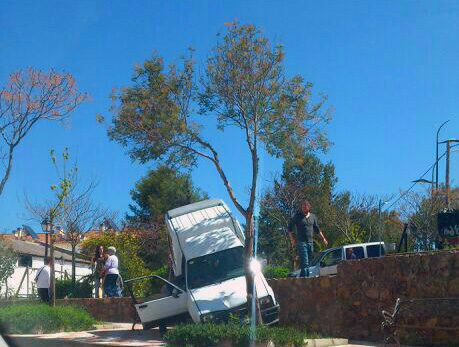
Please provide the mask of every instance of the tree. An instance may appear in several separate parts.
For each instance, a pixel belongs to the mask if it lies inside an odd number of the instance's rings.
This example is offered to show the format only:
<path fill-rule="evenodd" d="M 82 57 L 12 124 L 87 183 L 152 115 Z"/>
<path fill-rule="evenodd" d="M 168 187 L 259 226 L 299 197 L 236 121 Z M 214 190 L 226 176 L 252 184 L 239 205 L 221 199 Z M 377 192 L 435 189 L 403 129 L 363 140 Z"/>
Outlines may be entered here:
<path fill-rule="evenodd" d="M 312 83 L 306 82 L 299 74 L 287 79 L 283 64 L 284 51 L 281 45 L 273 47 L 254 25 L 242 25 L 236 22 L 228 25 L 225 35 L 210 53 L 199 84 L 195 84 L 195 69 L 192 53 L 183 59 L 183 68 L 172 65 L 166 70 L 162 59 L 156 55 L 136 68 L 133 80 L 134 84 L 113 95 L 115 103 L 113 125 L 109 130 L 109 137 L 128 147 L 132 158 L 145 162 L 149 160 L 164 161 L 173 165 L 188 166 L 195 164 L 199 158 L 209 160 L 215 167 L 233 203 L 246 220 L 244 265 L 246 271 L 247 299 L 250 313 L 253 293 L 253 276 L 248 265 L 254 253 L 254 219 L 260 151 L 266 150 L 268 154 L 278 157 L 287 157 L 305 148 L 314 149 L 325 149 L 329 145 L 322 125 L 330 120 L 331 114 L 329 109 L 323 110 L 327 97 L 321 96 L 315 104 L 312 100 Z M 232 127 L 240 131 L 251 161 L 251 174 L 248 204 L 244 207 L 237 196 L 223 167 L 217 148 L 208 141 L 201 130 L 208 116 L 215 119 L 217 128 L 221 130 Z M 194 99 L 198 102 L 199 110 L 197 114 L 193 112 L 192 106 Z"/>
<path fill-rule="evenodd" d="M 379 204 L 381 200 L 391 200 L 387 197 L 382 199 L 374 195 L 358 194 L 352 194 L 346 191 L 336 205 L 337 208 L 333 210 L 332 220 L 337 232 L 336 237 L 336 244 L 347 244 L 377 241 L 382 237 L 382 240 L 393 241 L 400 237 L 403 226 L 400 220 L 398 212 L 393 210 L 385 211 L 381 211 L 381 217 L 379 214 Z"/>
<path fill-rule="evenodd" d="M 17 257 L 13 250 L 9 247 L 7 243 L 0 236 L 0 291 L 1 289 L 1 284 L 5 283 L 10 276 L 13 275 L 16 265 L 17 261 Z"/>
<path fill-rule="evenodd" d="M 379 240 L 379 231 L 381 227 L 386 240 L 394 241 L 400 237 L 403 226 L 396 211 L 383 211 L 379 219 L 378 205 L 379 199 L 375 196 L 352 194 L 348 191 L 336 192 L 336 184 L 338 180 L 335 174 L 334 165 L 330 162 L 325 164 L 314 154 L 307 151 L 285 160 L 281 177 L 273 181 L 273 187 L 267 189 L 262 198 L 260 220 L 260 248 L 266 255 L 270 263 L 297 268 L 298 264 L 296 253 L 287 235 L 287 228 L 290 220 L 300 206 L 301 202 L 305 199 L 309 200 L 313 207 L 313 211 L 318 217 L 321 229 L 325 232 L 331 245 L 336 246 L 348 244 L 375 241 Z M 320 249 L 322 244 L 318 243 L 316 248 Z"/>
<path fill-rule="evenodd" d="M 208 198 L 199 188 L 194 187 L 193 183 L 189 174 L 180 173 L 174 169 L 166 166 L 161 166 L 156 169 L 149 171 L 146 176 L 140 179 L 130 193 L 135 205 L 128 205 L 133 215 L 127 215 L 126 219 L 129 224 L 148 224 L 157 222 L 164 219 L 164 215 L 168 210 L 195 202 Z"/>
<path fill-rule="evenodd" d="M 67 163 L 71 155 L 66 147 L 62 155 L 62 168 L 60 169 L 57 164 L 57 159 L 54 154 L 54 150 L 51 150 L 51 159 L 56 170 L 59 180 L 59 185 L 51 185 L 52 192 L 55 192 L 55 199 L 42 203 L 32 203 L 26 195 L 25 201 L 26 207 L 32 217 L 31 219 L 40 223 L 47 218 L 52 225 L 58 225 L 63 228 L 65 239 L 70 242 L 72 257 L 72 275 L 71 273 L 72 286 L 74 289 L 76 278 L 76 248 L 86 233 L 93 229 L 107 219 L 113 218 L 114 214 L 100 205 L 93 202 L 92 197 L 97 184 L 94 180 L 90 181 L 87 185 L 82 184 L 79 175 L 78 167 L 75 165 L 68 170 Z"/>
<path fill-rule="evenodd" d="M 291 219 L 298 210 L 303 200 L 308 199 L 312 204 L 314 213 L 318 215 L 322 229 L 326 230 L 328 236 L 331 231 L 330 212 L 335 203 L 335 185 L 337 181 L 334 172 L 334 165 L 330 163 L 323 164 L 315 154 L 306 151 L 291 158 L 287 158 L 284 163 L 281 178 L 274 180 L 273 187 L 268 189 L 262 197 L 260 219 L 260 248 L 265 254 L 270 262 L 279 265 L 289 265 L 296 268 L 297 262 L 296 251 L 291 243 L 287 233 L 288 226 Z"/>
<path fill-rule="evenodd" d="M 401 215 L 406 222 L 410 224 L 410 231 L 413 235 L 415 240 L 414 246 L 415 250 L 431 250 L 439 239 L 437 223 L 437 214 L 447 208 L 444 190 L 432 191 L 431 188 L 421 192 L 409 191 L 403 193 L 399 208 Z M 452 208 L 459 208 L 459 189 L 452 189 L 450 194 L 452 198 Z"/>
<path fill-rule="evenodd" d="M 77 90 L 75 81 L 72 75 L 68 73 L 59 73 L 52 70 L 46 73 L 30 67 L 23 70 L 19 70 L 10 74 L 9 79 L 4 87 L 0 89 L 0 132 L 2 141 L 0 147 L 0 158 L 5 169 L 0 182 L 0 196 L 12 170 L 14 154 L 15 149 L 36 123 L 46 120 L 63 120 L 89 96 Z"/>
<path fill-rule="evenodd" d="M 151 170 L 135 184 L 135 188 L 131 190 L 131 196 L 136 205 L 129 205 L 132 214 L 126 216 L 126 220 L 129 226 L 139 234 L 139 242 L 141 242 L 141 246 L 139 250 L 139 254 L 149 268 L 156 269 L 166 265 L 168 261 L 169 244 L 164 219 L 164 215 L 168 210 L 202 200 L 208 198 L 207 194 L 194 186 L 189 174 L 181 173 L 174 169 L 166 166 L 161 166 L 153 170 Z"/>
<path fill-rule="evenodd" d="M 94 180 L 85 187 L 80 188 L 78 184 L 79 180 L 75 177 L 74 184 L 74 188 L 70 194 L 65 199 L 61 212 L 58 216 L 57 220 L 64 230 L 66 240 L 70 242 L 72 254 L 72 288 L 75 288 L 76 274 L 76 248 L 83 238 L 85 234 L 92 230 L 112 214 L 106 209 L 102 208 L 100 204 L 95 204 L 92 199 L 92 195 L 96 186 Z"/>

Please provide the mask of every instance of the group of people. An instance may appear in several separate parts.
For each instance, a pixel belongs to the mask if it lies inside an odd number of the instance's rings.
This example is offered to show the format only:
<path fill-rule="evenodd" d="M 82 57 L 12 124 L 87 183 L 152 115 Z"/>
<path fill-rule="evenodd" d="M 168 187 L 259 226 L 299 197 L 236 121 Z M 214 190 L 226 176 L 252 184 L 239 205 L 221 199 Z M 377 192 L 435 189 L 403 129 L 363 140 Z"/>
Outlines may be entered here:
<path fill-rule="evenodd" d="M 105 254 L 102 245 L 98 245 L 96 248 L 94 257 L 92 259 L 92 263 L 94 266 L 95 294 L 96 299 L 100 297 L 100 291 L 102 288 L 102 296 L 109 297 L 117 297 L 121 296 L 123 286 L 123 282 L 118 269 L 119 261 L 116 255 L 116 248 L 112 246 L 107 249 L 108 254 Z"/>
<path fill-rule="evenodd" d="M 92 258 L 93 272 L 95 284 L 95 297 L 99 299 L 101 288 L 102 290 L 102 296 L 111 297 L 120 297 L 123 289 L 123 282 L 118 269 L 119 260 L 116 254 L 116 247 L 108 247 L 107 254 L 105 253 L 102 245 L 98 245 L 96 248 L 94 257 Z M 37 272 L 35 279 L 38 295 L 41 300 L 48 303 L 50 299 L 50 266 L 50 258 L 44 258 L 44 264 Z"/>

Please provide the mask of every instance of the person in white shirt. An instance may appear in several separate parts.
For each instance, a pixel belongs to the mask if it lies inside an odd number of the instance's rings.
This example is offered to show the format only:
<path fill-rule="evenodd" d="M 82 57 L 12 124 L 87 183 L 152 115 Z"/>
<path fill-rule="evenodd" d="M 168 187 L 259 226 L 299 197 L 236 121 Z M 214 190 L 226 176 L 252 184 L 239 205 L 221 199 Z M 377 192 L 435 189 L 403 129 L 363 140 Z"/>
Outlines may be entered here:
<path fill-rule="evenodd" d="M 39 269 L 35 278 L 35 281 L 37 285 L 37 288 L 38 294 L 41 300 L 45 302 L 49 302 L 50 296 L 49 297 L 50 279 L 50 269 L 49 265 L 50 263 L 50 258 L 45 258 L 44 262 L 44 266 Z"/>
<path fill-rule="evenodd" d="M 115 255 L 116 251 L 116 247 L 110 246 L 112 247 L 108 247 L 108 253 L 109 255 L 105 263 L 103 274 L 105 274 L 104 289 L 105 295 L 108 297 L 117 297 L 121 296 L 121 289 L 119 284 L 120 278 L 118 267 L 118 257 Z"/>

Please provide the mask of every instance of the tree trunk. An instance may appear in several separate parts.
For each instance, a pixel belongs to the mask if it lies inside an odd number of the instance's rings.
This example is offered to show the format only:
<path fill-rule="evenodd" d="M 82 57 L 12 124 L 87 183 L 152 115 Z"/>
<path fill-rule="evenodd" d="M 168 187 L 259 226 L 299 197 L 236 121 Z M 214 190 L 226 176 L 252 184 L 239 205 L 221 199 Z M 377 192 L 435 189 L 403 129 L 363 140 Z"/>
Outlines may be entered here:
<path fill-rule="evenodd" d="M 71 248 L 72 246 L 72 273 L 71 277 L 72 283 L 72 291 L 73 293 L 75 289 L 76 275 L 76 261 L 75 252 L 76 244 L 75 246 L 72 242 Z"/>
<path fill-rule="evenodd" d="M 5 174 L 3 178 L 0 183 L 0 195 L 2 194 L 4 187 L 6 183 L 9 178 L 12 167 L 13 161 L 13 154 L 14 146 L 10 146 L 8 160 L 8 162 Z"/>
<path fill-rule="evenodd" d="M 247 307 L 249 316 L 253 319 L 252 314 L 253 310 L 252 301 L 255 295 L 255 318 L 257 324 L 261 324 L 262 322 L 260 310 L 258 302 L 256 295 L 256 290 L 254 293 L 254 275 L 250 267 L 250 263 L 254 256 L 254 231 L 255 229 L 253 212 L 249 212 L 246 216 L 245 248 L 244 249 L 244 262 L 246 282 L 247 298 Z"/>

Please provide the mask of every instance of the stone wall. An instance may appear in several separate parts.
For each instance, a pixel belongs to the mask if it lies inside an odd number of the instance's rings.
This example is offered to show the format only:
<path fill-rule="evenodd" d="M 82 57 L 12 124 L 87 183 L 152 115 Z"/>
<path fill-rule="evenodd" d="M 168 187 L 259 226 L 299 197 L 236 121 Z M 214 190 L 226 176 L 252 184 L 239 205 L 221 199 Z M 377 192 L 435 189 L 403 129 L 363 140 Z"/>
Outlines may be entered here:
<path fill-rule="evenodd" d="M 281 305 L 281 325 L 300 325 L 307 329 L 327 335 L 340 336 L 355 339 L 379 340 L 383 337 L 380 328 L 382 310 L 392 311 L 397 298 L 404 300 L 411 299 L 459 297 L 459 251 L 445 251 L 432 254 L 421 253 L 348 261 L 339 264 L 337 276 L 330 278 L 292 279 L 271 280 L 270 282 Z M 459 327 L 459 304 L 452 308 L 444 299 L 430 303 L 416 303 L 403 306 L 407 319 L 404 323 L 415 326 L 432 326 Z M 445 341 L 459 343 L 459 330 L 418 329 L 402 332 L 406 338 L 414 332 L 430 343 Z"/>
<path fill-rule="evenodd" d="M 121 298 L 108 298 L 96 299 L 92 298 L 72 299 L 60 299 L 56 301 L 56 305 L 69 305 L 80 306 L 90 313 L 96 319 L 103 322 L 132 322 L 137 318 L 137 314 L 132 304 L 131 298 L 127 297 Z"/>

